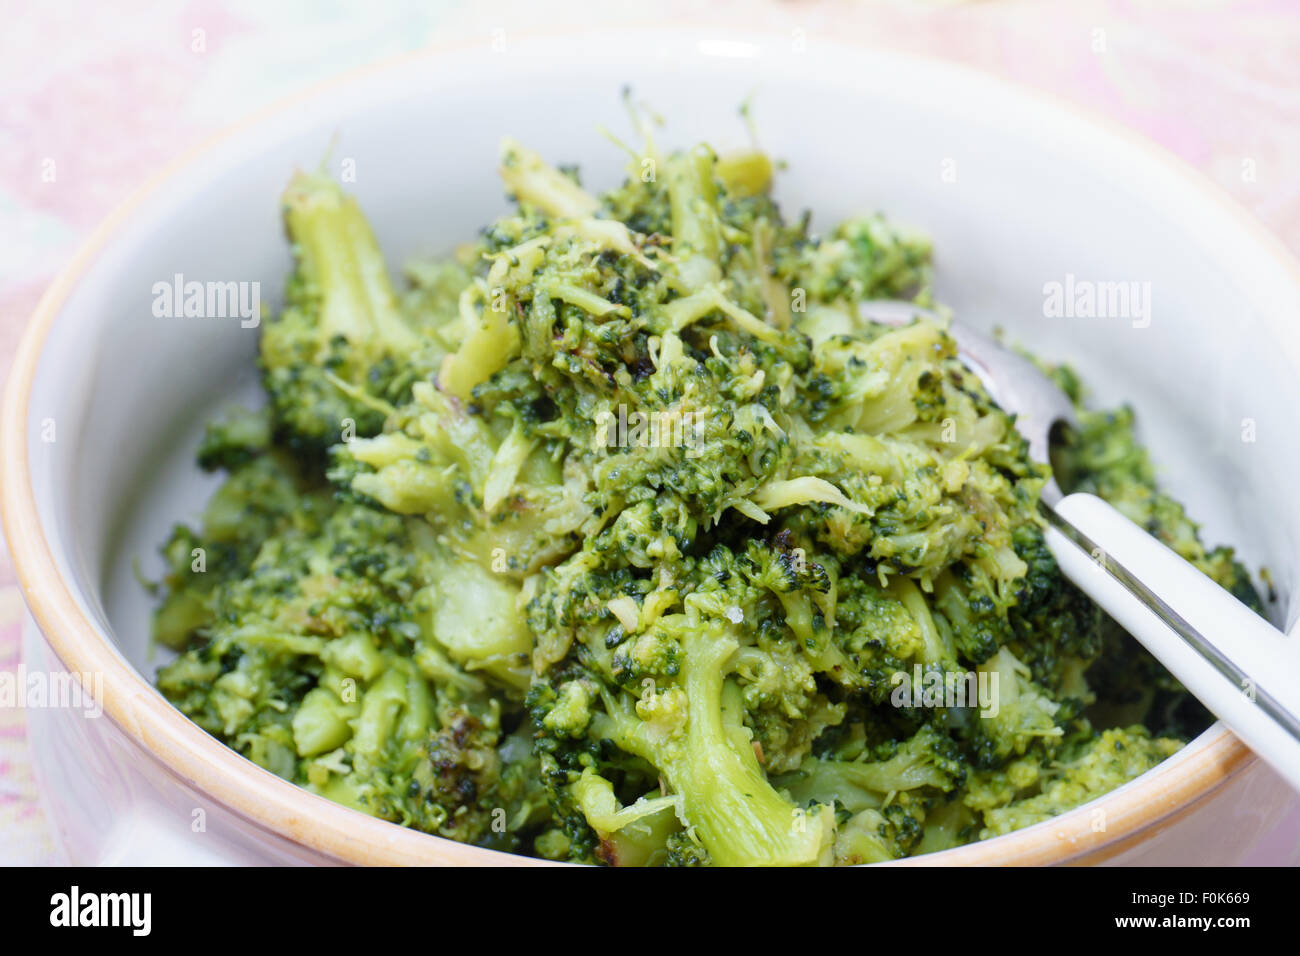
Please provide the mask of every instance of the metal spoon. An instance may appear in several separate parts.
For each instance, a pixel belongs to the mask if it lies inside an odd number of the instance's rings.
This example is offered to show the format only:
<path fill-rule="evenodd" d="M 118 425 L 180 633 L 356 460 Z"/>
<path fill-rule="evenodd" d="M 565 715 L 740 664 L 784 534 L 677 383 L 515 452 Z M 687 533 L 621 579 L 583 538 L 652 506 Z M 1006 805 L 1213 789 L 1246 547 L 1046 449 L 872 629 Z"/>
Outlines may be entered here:
<path fill-rule="evenodd" d="M 1063 496 L 1054 477 L 1044 489 L 1040 507 L 1048 523 L 1046 540 L 1064 574 L 1142 643 L 1183 685 L 1298 791 L 1300 784 L 1300 650 L 1288 637 L 1099 497 L 1081 492 Z M 952 323 L 948 330 L 957 343 L 961 360 L 982 382 L 1003 409 L 1016 415 L 1016 427 L 1028 442 L 1032 459 L 1047 462 L 1051 429 L 1059 422 L 1076 423 L 1072 402 L 1033 363 L 978 331 Z M 859 307 L 864 318 L 899 325 L 918 317 L 941 321 L 934 313 L 903 301 L 870 301 Z"/>

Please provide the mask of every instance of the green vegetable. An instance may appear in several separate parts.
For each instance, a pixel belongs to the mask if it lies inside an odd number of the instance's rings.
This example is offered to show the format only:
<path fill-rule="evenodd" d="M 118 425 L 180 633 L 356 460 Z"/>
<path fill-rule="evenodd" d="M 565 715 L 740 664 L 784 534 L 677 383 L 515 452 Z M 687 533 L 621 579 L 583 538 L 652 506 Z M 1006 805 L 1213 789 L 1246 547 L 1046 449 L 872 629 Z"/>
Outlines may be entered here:
<path fill-rule="evenodd" d="M 323 175 L 298 173 L 282 198 L 286 225 L 297 265 L 288 285 L 286 309 L 263 329 L 260 360 L 277 436 L 283 446 L 305 460 L 322 457 L 331 446 L 353 436 L 379 433 L 390 404 L 407 399 L 411 383 L 432 366 L 440 351 L 422 338 L 402 313 L 389 282 L 386 265 L 369 226 L 356 203 Z"/>
<path fill-rule="evenodd" d="M 264 325 L 260 363 L 269 403 L 211 426 L 199 452 L 201 466 L 229 473 L 197 528 L 178 527 L 162 549 L 167 565 L 154 637 L 179 654 L 159 672 L 159 688 L 198 724 L 265 768 L 358 810 L 452 839 L 554 859 L 622 865 L 773 865 L 871 862 L 937 850 L 1010 831 L 1074 808 L 1153 767 L 1209 718 L 1159 666 L 1062 576 L 1045 544 L 1036 502 L 1047 473 L 933 321 L 892 328 L 861 320 L 855 303 L 875 296 L 929 303 L 929 244 L 875 216 L 847 221 L 824 236 L 785 219 L 770 195 L 773 163 L 754 151 L 719 158 L 707 146 L 633 165 L 624 185 L 601 195 L 509 140 L 500 173 L 517 206 L 447 260 L 413 264 L 398 295 L 358 204 L 321 175 L 295 176 L 283 202 L 296 262 L 283 312 Z M 1159 492 L 1128 413 L 1082 412 L 1082 427 L 1055 450 L 1062 485 L 1098 492 L 1245 600 L 1259 601 L 1229 549 L 1206 550 L 1182 508 Z"/>

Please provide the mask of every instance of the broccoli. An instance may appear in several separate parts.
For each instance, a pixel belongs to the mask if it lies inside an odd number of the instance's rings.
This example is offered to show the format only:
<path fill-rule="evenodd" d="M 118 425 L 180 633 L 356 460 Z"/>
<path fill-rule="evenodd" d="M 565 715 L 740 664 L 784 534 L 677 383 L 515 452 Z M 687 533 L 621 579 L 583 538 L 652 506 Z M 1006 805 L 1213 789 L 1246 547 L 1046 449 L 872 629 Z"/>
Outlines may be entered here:
<path fill-rule="evenodd" d="M 283 197 L 295 263 L 282 312 L 263 326 L 260 361 L 268 405 L 212 424 L 198 449 L 200 467 L 227 472 L 196 528 L 178 526 L 166 543 L 154 639 L 177 654 L 158 672 L 159 689 L 192 720 L 264 768 L 357 810 L 451 839 L 550 859 L 615 866 L 862 864 L 941 850 L 1047 819 L 1126 782 L 1173 752 L 1210 719 L 1170 676 L 1064 577 L 1046 546 L 1037 502 L 1049 472 L 971 371 L 941 321 L 882 326 L 857 314 L 861 299 L 892 296 L 931 305 L 929 242 L 874 215 L 816 234 L 808 216 L 787 220 L 771 195 L 773 163 L 755 150 L 721 156 L 705 145 L 664 156 L 650 142 L 620 186 L 600 194 L 516 142 L 505 141 L 499 171 L 515 206 L 447 259 L 410 265 L 397 291 L 358 203 L 321 174 L 298 174 Z M 1062 487 L 1098 492 L 1234 592 L 1259 603 L 1229 549 L 1207 549 L 1181 507 L 1160 492 L 1128 412 L 1081 411 L 1081 426 L 1053 451 Z M 1082 388 L 1069 370 L 1056 371 L 1077 398 Z"/>
<path fill-rule="evenodd" d="M 301 518 L 314 518 L 325 496 L 308 489 L 293 462 L 281 454 L 259 454 L 245 458 L 242 452 L 229 459 L 233 462 L 229 475 L 207 504 L 199 531 L 179 524 L 161 548 L 167 569 L 161 582 L 164 598 L 154 617 L 154 639 L 170 649 L 182 649 L 216 615 L 216 601 L 224 595 L 224 588 L 237 585 L 248 574 L 265 540 Z M 202 448 L 214 448 L 213 431 L 209 431 Z"/>
<path fill-rule="evenodd" d="M 726 623 L 687 616 L 683 621 L 664 621 L 662 626 L 680 629 L 685 653 L 680 681 L 661 688 L 650 686 L 634 704 L 626 695 L 615 699 L 611 691 L 599 729 L 622 749 L 643 758 L 657 769 L 680 798 L 681 811 L 716 865 L 817 864 L 829 853 L 832 829 L 829 806 L 806 812 L 778 794 L 767 781 L 745 731 L 737 703 L 727 704 L 726 665 L 739 646 Z"/>
<path fill-rule="evenodd" d="M 984 837 L 1001 834 L 1040 822 L 1107 792 L 1144 772 L 1179 749 L 1181 742 L 1167 738 L 1152 738 L 1143 727 L 1108 729 L 1078 746 L 1049 769 L 1040 773 L 1035 783 L 1037 792 L 1002 805 L 983 809 L 985 828 L 980 834 Z M 972 788 L 973 794 L 981 795 L 982 783 Z M 978 805 L 978 796 L 969 803 Z"/>
<path fill-rule="evenodd" d="M 468 670 L 456 662 L 460 628 L 449 634 L 440 626 L 429 597 L 437 566 L 418 540 L 424 532 L 409 519 L 359 503 L 303 494 L 286 507 L 235 575 L 223 574 L 220 567 L 174 580 L 155 627 L 159 639 L 190 648 L 158 672 L 159 688 L 189 717 L 259 764 L 302 785 L 374 815 L 481 845 L 514 850 L 535 828 L 545 804 L 529 737 L 506 733 L 501 699 L 511 688 L 509 669 L 467 658 Z M 270 459 L 260 458 L 238 469 L 214 500 L 231 507 L 233 494 L 249 496 L 243 513 L 252 515 L 266 485 L 243 480 Z M 199 532 L 178 531 L 171 545 L 219 540 L 225 508 L 209 508 L 209 519 Z M 199 619 L 183 637 L 174 625 L 176 602 L 185 599 L 203 608 Z"/>
<path fill-rule="evenodd" d="M 221 469 L 232 471 L 271 448 L 272 426 L 266 410 L 252 411 L 241 408 L 233 408 L 224 420 L 209 423 L 197 453 L 197 460 L 200 467 L 206 471 Z"/>
<path fill-rule="evenodd" d="M 399 309 L 381 252 L 356 202 L 324 175 L 298 173 L 283 196 L 285 222 L 297 264 L 288 284 L 286 308 L 263 327 L 260 362 L 276 429 L 284 445 L 300 457 L 321 459 L 330 447 L 354 435 L 367 436 L 380 432 L 389 407 L 402 403 L 425 368 L 426 343 Z"/>

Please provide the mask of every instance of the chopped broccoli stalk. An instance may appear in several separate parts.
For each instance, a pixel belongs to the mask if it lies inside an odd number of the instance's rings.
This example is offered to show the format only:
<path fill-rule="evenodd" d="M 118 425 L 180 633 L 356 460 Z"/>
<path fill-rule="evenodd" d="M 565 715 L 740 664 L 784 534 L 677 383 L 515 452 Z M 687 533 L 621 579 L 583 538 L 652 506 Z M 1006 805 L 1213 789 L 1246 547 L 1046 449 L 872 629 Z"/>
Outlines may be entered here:
<path fill-rule="evenodd" d="M 311 757 L 342 746 L 353 734 L 351 722 L 359 716 L 357 706 L 345 704 L 329 689 L 322 687 L 315 687 L 306 694 L 292 719 L 293 735 L 297 752 L 300 757 Z"/>

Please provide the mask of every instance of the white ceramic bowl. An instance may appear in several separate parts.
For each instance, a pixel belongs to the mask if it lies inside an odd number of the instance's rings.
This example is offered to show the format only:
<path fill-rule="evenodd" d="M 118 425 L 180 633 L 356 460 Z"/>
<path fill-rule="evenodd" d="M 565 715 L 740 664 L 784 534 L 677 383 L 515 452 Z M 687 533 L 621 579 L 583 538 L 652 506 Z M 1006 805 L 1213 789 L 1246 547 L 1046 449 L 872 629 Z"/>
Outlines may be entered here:
<path fill-rule="evenodd" d="M 156 574 L 156 548 L 175 519 L 195 516 L 214 484 L 191 465 L 199 427 L 228 400 L 253 398 L 256 333 L 233 320 L 153 317 L 153 285 L 180 273 L 189 279 L 260 281 L 264 301 L 276 300 L 290 261 L 279 223 L 278 196 L 293 167 L 350 161 L 355 189 L 393 263 L 419 252 L 445 252 L 505 207 L 494 164 L 497 139 L 507 131 L 558 161 L 580 161 L 587 184 L 614 183 L 626 159 L 597 130 L 602 123 L 633 139 L 618 98 L 624 82 L 668 120 L 661 143 L 739 146 L 747 139 L 736 106 L 753 93 L 762 145 L 789 163 L 778 192 L 789 214 L 809 207 L 823 227 L 846 215 L 879 209 L 934 236 L 939 296 L 974 325 L 998 324 L 1045 356 L 1072 360 L 1104 402 L 1132 401 L 1168 487 L 1204 522 L 1207 540 L 1235 542 L 1248 565 L 1270 567 L 1280 595 L 1274 621 L 1293 625 L 1300 544 L 1300 448 L 1291 434 L 1300 400 L 1300 344 L 1295 321 L 1300 275 L 1283 248 L 1204 181 L 1133 137 L 964 68 L 807 37 L 739 37 L 687 30 L 508 39 L 503 52 L 488 44 L 436 50 L 354 75 L 264 114 L 186 159 L 111 218 L 44 298 L 21 349 L 2 410 L 4 524 L 34 620 L 25 644 L 30 671 L 65 666 L 102 682 L 105 717 L 91 720 L 64 709 L 32 710 L 31 733 L 39 772 L 62 842 L 75 861 L 332 861 L 476 864 L 520 861 L 381 823 L 304 792 L 249 763 L 189 723 L 150 687 L 149 600 L 132 576 L 133 561 Z M 1164 862 L 1221 863 L 1255 860 L 1296 822 L 1285 785 L 1217 724 L 1161 767 L 1089 806 L 1009 836 L 922 859 L 926 863 Z M 1044 318 L 1044 285 L 1066 279 L 1150 283 L 1151 319 Z M 1247 418 L 1258 440 L 1241 440 Z"/>

